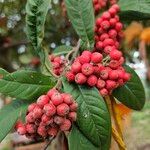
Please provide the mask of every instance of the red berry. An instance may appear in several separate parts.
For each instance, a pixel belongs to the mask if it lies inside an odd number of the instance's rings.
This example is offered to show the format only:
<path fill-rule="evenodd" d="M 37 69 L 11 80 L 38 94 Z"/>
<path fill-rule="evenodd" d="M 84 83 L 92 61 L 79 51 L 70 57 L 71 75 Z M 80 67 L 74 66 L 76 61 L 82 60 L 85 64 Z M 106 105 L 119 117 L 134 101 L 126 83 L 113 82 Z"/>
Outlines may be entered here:
<path fill-rule="evenodd" d="M 102 71 L 101 69 L 100 76 L 101 78 L 105 80 L 106 79 L 108 78 L 108 70 L 104 69 Z"/>
<path fill-rule="evenodd" d="M 92 74 L 99 75 L 100 73 L 100 68 L 97 66 L 93 66 L 94 68 L 94 73 Z"/>
<path fill-rule="evenodd" d="M 91 64 L 87 63 L 86 63 L 82 65 L 82 69 L 81 69 L 83 74 L 87 76 L 91 75 L 92 73 L 93 75 L 94 70 L 93 66 Z"/>
<path fill-rule="evenodd" d="M 49 125 L 53 123 L 53 118 L 50 117 L 44 114 L 41 119 L 42 123 L 43 123 L 47 125 Z"/>
<path fill-rule="evenodd" d="M 117 22 L 115 28 L 117 32 L 121 31 L 123 27 L 122 23 L 118 22 L 118 24 Z"/>
<path fill-rule="evenodd" d="M 92 53 L 88 50 L 86 50 L 82 52 L 82 55 L 87 55 L 85 56 L 91 57 Z"/>
<path fill-rule="evenodd" d="M 54 122 L 58 125 L 64 124 L 63 123 L 65 120 L 65 118 L 59 116 L 55 116 L 54 118 Z"/>
<path fill-rule="evenodd" d="M 91 62 L 96 63 L 100 63 L 101 62 L 103 58 L 102 54 L 98 53 L 99 52 L 94 52 L 91 57 Z"/>
<path fill-rule="evenodd" d="M 121 57 L 119 60 L 119 65 L 125 64 L 124 63 L 125 60 L 124 57 Z"/>
<path fill-rule="evenodd" d="M 36 126 L 33 124 L 26 124 L 26 131 L 31 134 L 35 133 L 36 131 Z"/>
<path fill-rule="evenodd" d="M 104 52 L 107 54 L 108 54 L 115 49 L 114 48 L 113 46 L 107 46 L 104 48 Z"/>
<path fill-rule="evenodd" d="M 34 119 L 35 119 L 42 118 L 40 117 L 44 114 L 43 113 L 42 109 L 38 106 L 36 106 L 33 111 L 33 115 Z"/>
<path fill-rule="evenodd" d="M 116 9 L 117 12 L 121 10 L 120 9 L 119 5 L 115 4 L 112 6 L 115 10 Z"/>
<path fill-rule="evenodd" d="M 56 62 L 60 64 L 62 63 L 62 61 L 61 57 L 58 56 L 54 58 L 54 62 Z"/>
<path fill-rule="evenodd" d="M 102 50 L 103 48 L 103 42 L 100 41 L 96 43 L 96 49 L 98 50 Z"/>
<path fill-rule="evenodd" d="M 78 103 L 76 102 L 74 102 L 74 103 L 70 105 L 70 111 L 72 111 L 76 112 L 78 107 Z"/>
<path fill-rule="evenodd" d="M 49 102 L 49 97 L 47 95 L 43 95 L 39 97 L 37 101 L 37 103 L 42 109 L 44 106 L 45 105 Z"/>
<path fill-rule="evenodd" d="M 69 109 L 70 109 L 68 105 L 64 103 L 63 103 L 57 106 L 57 114 L 60 116 L 64 116 L 68 114 L 69 113 Z"/>
<path fill-rule="evenodd" d="M 112 7 L 108 10 L 111 15 L 111 16 L 115 16 L 117 12 L 115 8 Z"/>
<path fill-rule="evenodd" d="M 108 95 L 108 90 L 104 88 L 99 91 L 102 96 L 104 97 Z"/>
<path fill-rule="evenodd" d="M 79 57 L 80 64 L 81 63 L 82 64 L 89 63 L 91 59 L 92 58 L 88 55 L 84 55 L 86 54 L 82 55 Z"/>
<path fill-rule="evenodd" d="M 52 65 L 54 69 L 56 69 L 60 67 L 60 64 L 57 62 L 52 62 Z"/>
<path fill-rule="evenodd" d="M 101 89 L 105 87 L 106 84 L 105 81 L 99 78 L 97 82 L 97 86 L 96 84 L 97 88 Z"/>
<path fill-rule="evenodd" d="M 65 119 L 64 123 L 60 126 L 60 130 L 63 131 L 69 131 L 71 127 L 71 123 L 69 119 Z"/>
<path fill-rule="evenodd" d="M 63 98 L 60 93 L 54 93 L 51 97 L 51 99 L 52 103 L 56 106 L 62 103 L 63 103 Z"/>
<path fill-rule="evenodd" d="M 34 116 L 33 118 L 33 113 L 31 112 L 28 114 L 27 114 L 25 118 L 27 123 L 34 123 L 35 121 Z"/>
<path fill-rule="evenodd" d="M 116 25 L 117 21 L 115 18 L 111 18 L 109 22 L 110 22 L 110 26 L 113 27 Z"/>
<path fill-rule="evenodd" d="M 111 70 L 109 73 L 109 79 L 114 80 L 118 79 L 119 76 L 117 70 Z"/>
<path fill-rule="evenodd" d="M 33 103 L 29 105 L 28 108 L 28 112 L 34 111 L 32 110 L 38 105 L 35 103 Z"/>
<path fill-rule="evenodd" d="M 51 103 L 47 104 L 46 104 L 43 109 L 44 113 L 48 116 L 53 116 L 56 112 L 56 107 Z"/>
<path fill-rule="evenodd" d="M 109 90 L 111 90 L 117 87 L 115 86 L 117 85 L 115 81 L 109 80 L 107 80 L 106 83 L 106 88 Z"/>
<path fill-rule="evenodd" d="M 103 33 L 100 37 L 100 40 L 103 41 L 104 41 L 104 40 L 109 38 L 109 35 L 107 33 Z"/>
<path fill-rule="evenodd" d="M 108 38 L 109 39 L 105 39 L 103 42 L 103 45 L 104 47 L 109 46 L 113 46 L 114 45 L 114 41 L 112 39 Z"/>
<path fill-rule="evenodd" d="M 87 81 L 87 77 L 81 73 L 78 73 L 75 77 L 75 82 L 79 84 L 83 84 Z"/>
<path fill-rule="evenodd" d="M 37 132 L 40 136 L 45 137 L 47 136 L 47 132 L 45 126 L 42 126 L 42 125 L 38 127 Z"/>
<path fill-rule="evenodd" d="M 67 93 L 63 93 L 62 95 L 64 103 L 67 103 L 65 104 L 71 105 L 73 103 L 73 99 L 71 95 Z"/>
<path fill-rule="evenodd" d="M 51 127 L 48 131 L 48 135 L 52 136 L 56 136 L 58 132 L 58 128 L 56 127 Z"/>
<path fill-rule="evenodd" d="M 129 81 L 131 78 L 131 74 L 127 73 L 125 73 L 123 78 L 125 82 Z"/>
<path fill-rule="evenodd" d="M 117 69 L 119 66 L 119 62 L 116 60 L 111 60 L 109 64 L 109 68 L 110 67 L 113 69 Z"/>
<path fill-rule="evenodd" d="M 92 75 L 88 77 L 87 82 L 89 86 L 95 86 L 97 82 L 97 77 L 94 75 Z"/>
<path fill-rule="evenodd" d="M 108 20 L 112 17 L 111 16 L 109 12 L 107 11 L 102 14 L 102 19 L 103 19 L 106 20 L 104 19 Z"/>
<path fill-rule="evenodd" d="M 73 72 L 70 71 L 66 73 L 66 77 L 69 82 L 73 82 L 75 80 L 75 76 Z"/>
<path fill-rule="evenodd" d="M 71 71 L 75 73 L 77 73 L 81 71 L 81 64 L 78 62 L 74 62 L 71 67 Z"/>
<path fill-rule="evenodd" d="M 105 32 L 103 28 L 101 26 L 98 30 L 98 34 L 100 35 L 104 33 Z"/>
<path fill-rule="evenodd" d="M 115 39 L 117 36 L 117 31 L 113 29 L 111 29 L 108 33 L 110 38 Z"/>
<path fill-rule="evenodd" d="M 58 93 L 59 92 L 55 89 L 50 89 L 47 93 L 48 97 L 51 98 L 51 97 L 54 93 Z"/>
<path fill-rule="evenodd" d="M 102 21 L 102 18 L 98 18 L 96 21 L 96 26 L 100 26 Z"/>
<path fill-rule="evenodd" d="M 105 20 L 106 21 L 102 21 L 101 26 L 102 29 L 106 30 L 110 28 L 110 24 L 109 21 Z"/>
<path fill-rule="evenodd" d="M 77 113 L 75 112 L 70 112 L 68 116 L 71 121 L 76 121 L 77 117 Z"/>
<path fill-rule="evenodd" d="M 18 134 L 23 135 L 27 134 L 26 133 L 26 127 L 24 125 L 17 128 L 17 130 Z"/>

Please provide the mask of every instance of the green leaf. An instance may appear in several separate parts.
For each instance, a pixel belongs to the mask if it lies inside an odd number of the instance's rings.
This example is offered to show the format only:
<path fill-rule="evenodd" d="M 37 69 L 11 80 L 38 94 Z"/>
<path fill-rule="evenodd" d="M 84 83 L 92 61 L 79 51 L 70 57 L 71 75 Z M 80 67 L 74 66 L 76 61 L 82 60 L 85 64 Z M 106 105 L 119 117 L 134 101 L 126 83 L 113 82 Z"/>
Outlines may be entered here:
<path fill-rule="evenodd" d="M 53 51 L 53 54 L 57 56 L 58 55 L 64 55 L 68 53 L 68 52 L 72 50 L 72 47 L 70 46 L 63 45 L 58 47 Z"/>
<path fill-rule="evenodd" d="M 10 73 L 8 72 L 2 68 L 0 68 L 0 75 L 4 76 L 8 74 Z"/>
<path fill-rule="evenodd" d="M 54 79 L 39 73 L 31 71 L 27 71 L 21 70 L 23 71 L 18 71 L 11 74 L 6 75 L 4 78 L 0 79 L 0 93 L 14 97 L 19 99 L 23 99 L 32 100 L 36 99 L 41 95 L 46 92 L 55 85 L 55 81 Z"/>
<path fill-rule="evenodd" d="M 68 138 L 69 150 L 99 150 L 99 148 L 94 146 L 79 130 L 74 124 L 72 128 L 72 129 L 69 134 Z"/>
<path fill-rule="evenodd" d="M 19 100 L 13 100 L 10 104 L 6 105 L 1 109 L 0 110 L 0 143 L 10 131 L 19 117 L 21 116 L 21 114 L 26 112 L 28 104 L 27 102 Z"/>
<path fill-rule="evenodd" d="M 34 47 L 35 50 L 39 51 L 41 46 L 42 40 L 43 42 L 44 34 L 44 26 L 46 18 L 47 13 L 50 5 L 51 0 L 28 0 L 26 6 L 26 21 L 27 35 L 31 42 Z"/>
<path fill-rule="evenodd" d="M 67 8 L 67 12 L 70 20 L 74 28 L 81 39 L 85 44 L 83 45 L 86 45 L 86 48 L 93 48 L 94 44 L 94 27 L 95 23 L 93 7 L 92 0 L 65 0 L 65 3 Z"/>
<path fill-rule="evenodd" d="M 74 84 L 70 84 L 64 80 L 63 83 L 63 87 L 65 92 L 71 93 L 76 101 L 77 101 L 79 105 L 77 121 L 77 124 L 82 133 L 94 144 L 97 146 L 102 147 L 107 141 L 110 133 L 111 127 L 110 115 L 108 110 L 106 104 L 96 88 L 89 88 L 86 86 L 79 86 Z"/>
<path fill-rule="evenodd" d="M 119 4 L 121 8 L 121 12 L 120 14 L 121 20 L 126 20 L 124 21 L 128 20 L 132 21 L 133 20 L 139 20 L 150 19 L 150 10 L 149 12 L 150 4 L 150 0 L 119 0 Z"/>
<path fill-rule="evenodd" d="M 143 107 L 145 103 L 145 93 L 143 85 L 140 79 L 134 70 L 129 67 L 130 66 L 125 66 L 126 71 L 130 73 L 132 77 L 131 76 L 131 80 L 126 83 L 126 84 L 121 87 L 117 88 L 113 93 L 114 97 L 116 98 L 125 105 L 130 108 L 136 110 L 141 110 Z"/>

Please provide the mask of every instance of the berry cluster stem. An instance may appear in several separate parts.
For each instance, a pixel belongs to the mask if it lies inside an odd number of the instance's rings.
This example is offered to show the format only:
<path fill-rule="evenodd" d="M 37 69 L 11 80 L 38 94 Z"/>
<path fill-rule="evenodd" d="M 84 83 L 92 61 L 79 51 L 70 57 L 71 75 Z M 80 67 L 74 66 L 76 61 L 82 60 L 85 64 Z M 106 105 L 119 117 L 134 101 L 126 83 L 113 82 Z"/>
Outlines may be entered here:
<path fill-rule="evenodd" d="M 53 136 L 49 138 L 47 143 L 45 147 L 44 146 L 43 150 L 47 150 L 47 149 L 55 137 Z"/>

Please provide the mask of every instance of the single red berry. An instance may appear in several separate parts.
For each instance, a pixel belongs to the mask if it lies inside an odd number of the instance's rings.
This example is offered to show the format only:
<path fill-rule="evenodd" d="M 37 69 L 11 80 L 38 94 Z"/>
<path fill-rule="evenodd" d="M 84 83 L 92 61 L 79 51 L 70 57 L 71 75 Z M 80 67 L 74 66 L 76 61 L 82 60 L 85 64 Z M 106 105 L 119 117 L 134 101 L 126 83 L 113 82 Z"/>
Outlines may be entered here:
<path fill-rule="evenodd" d="M 40 117 L 44 114 L 43 113 L 42 109 L 38 106 L 36 106 L 33 111 L 33 118 L 35 119 L 42 118 Z"/>
<path fill-rule="evenodd" d="M 64 123 L 65 119 L 65 118 L 59 116 L 55 116 L 54 119 L 54 123 L 57 123 L 55 124 L 60 125 Z"/>
<path fill-rule="evenodd" d="M 100 89 L 104 88 L 106 84 L 105 81 L 99 78 L 97 82 L 97 85 L 96 85 L 98 89 Z"/>
<path fill-rule="evenodd" d="M 116 41 L 114 46 L 118 49 L 119 49 L 120 45 L 121 44 L 117 41 Z"/>
<path fill-rule="evenodd" d="M 29 105 L 28 108 L 28 112 L 34 111 L 32 110 L 38 105 L 35 103 L 33 103 Z"/>
<path fill-rule="evenodd" d="M 69 131 L 71 127 L 71 123 L 69 119 L 65 119 L 64 123 L 60 126 L 60 130 L 63 131 Z"/>
<path fill-rule="evenodd" d="M 100 76 L 101 78 L 105 80 L 108 78 L 108 70 L 104 69 L 102 71 L 101 69 Z"/>
<path fill-rule="evenodd" d="M 93 75 L 94 70 L 93 66 L 91 64 L 87 63 L 86 63 L 82 65 L 82 69 L 81 69 L 83 74 L 87 76 L 91 75 L 92 73 Z"/>
<path fill-rule="evenodd" d="M 37 130 L 37 132 L 40 136 L 45 137 L 47 136 L 47 132 L 45 126 L 40 125 Z"/>
<path fill-rule="evenodd" d="M 33 118 L 33 113 L 31 112 L 27 114 L 25 118 L 27 123 L 34 123 L 35 121 L 34 116 Z"/>
<path fill-rule="evenodd" d="M 119 86 L 123 86 L 124 84 L 124 83 L 123 79 L 118 79 L 117 84 L 118 82 Z"/>
<path fill-rule="evenodd" d="M 55 70 L 56 69 L 60 67 L 60 64 L 57 62 L 52 62 L 52 66 Z"/>
<path fill-rule="evenodd" d="M 94 7 L 95 12 L 98 13 L 100 10 L 101 6 L 99 4 L 95 4 Z"/>
<path fill-rule="evenodd" d="M 14 128 L 17 130 L 17 128 L 24 126 L 23 122 L 21 121 L 17 121 Z"/>
<path fill-rule="evenodd" d="M 60 64 L 62 63 L 62 61 L 61 57 L 58 56 L 54 58 L 54 62 L 56 62 Z"/>
<path fill-rule="evenodd" d="M 118 69 L 119 65 L 119 62 L 116 60 L 111 60 L 109 64 L 109 68 L 110 67 L 113 69 Z"/>
<path fill-rule="evenodd" d="M 71 105 L 73 102 L 73 98 L 70 94 L 66 93 L 62 93 L 64 94 L 61 94 L 63 98 L 64 103 L 67 103 L 65 104 Z"/>
<path fill-rule="evenodd" d="M 58 132 L 58 128 L 56 127 L 51 127 L 48 131 L 48 135 L 56 137 L 54 136 L 56 136 Z"/>
<path fill-rule="evenodd" d="M 118 22 L 118 24 L 117 22 L 115 28 L 117 32 L 120 32 L 121 31 L 123 27 L 122 23 Z"/>
<path fill-rule="evenodd" d="M 94 68 L 94 72 L 92 73 L 98 76 L 100 73 L 100 68 L 97 66 L 93 66 Z"/>
<path fill-rule="evenodd" d="M 78 103 L 76 102 L 72 102 L 74 103 L 70 105 L 70 111 L 76 112 L 78 107 Z"/>
<path fill-rule="evenodd" d="M 85 55 L 81 55 L 79 58 L 80 63 L 82 64 L 89 63 L 91 59 L 92 58 L 88 55 L 84 54 Z"/>
<path fill-rule="evenodd" d="M 104 48 L 104 52 L 107 54 L 108 54 L 115 49 L 114 48 L 113 46 L 107 46 Z"/>
<path fill-rule="evenodd" d="M 64 116 L 68 114 L 70 109 L 68 105 L 64 103 L 63 103 L 57 106 L 57 114 L 60 116 Z"/>
<path fill-rule="evenodd" d="M 85 56 L 91 57 L 92 53 L 88 50 L 86 50 L 82 52 L 82 55 L 87 55 Z"/>
<path fill-rule="evenodd" d="M 119 70 L 117 70 L 118 73 L 118 77 L 121 79 L 125 78 L 124 77 L 125 71 L 117 69 Z"/>
<path fill-rule="evenodd" d="M 23 135 L 27 134 L 26 133 L 26 127 L 24 125 L 17 128 L 17 130 L 18 134 Z"/>
<path fill-rule="evenodd" d="M 26 124 L 26 131 L 31 134 L 35 133 L 36 131 L 36 126 L 33 124 Z"/>
<path fill-rule="evenodd" d="M 74 62 L 71 67 L 71 71 L 75 73 L 79 73 L 81 70 L 81 64 L 78 62 Z"/>
<path fill-rule="evenodd" d="M 101 26 L 98 30 L 97 34 L 101 35 L 102 34 L 106 31 L 104 30 Z"/>
<path fill-rule="evenodd" d="M 109 21 L 105 20 L 103 22 L 102 20 L 101 27 L 102 29 L 106 30 L 110 28 L 110 24 Z"/>
<path fill-rule="evenodd" d="M 102 61 L 103 57 L 101 53 L 95 52 L 93 54 L 92 52 L 91 61 L 91 62 L 96 63 L 100 63 Z"/>
<path fill-rule="evenodd" d="M 124 57 L 121 57 L 119 60 L 119 65 L 123 65 L 125 60 Z"/>
<path fill-rule="evenodd" d="M 68 116 L 71 121 L 76 121 L 77 117 L 77 113 L 75 112 L 70 112 Z"/>
<path fill-rule="evenodd" d="M 108 90 L 104 88 L 99 91 L 102 96 L 104 97 L 108 95 Z"/>
<path fill-rule="evenodd" d="M 117 36 L 117 31 L 113 29 L 111 29 L 108 33 L 110 38 L 115 39 Z"/>
<path fill-rule="evenodd" d="M 115 4 L 112 6 L 115 10 L 116 9 L 117 12 L 121 10 L 120 9 L 119 5 Z"/>
<path fill-rule="evenodd" d="M 95 86 L 97 82 L 97 77 L 94 75 L 90 75 L 87 80 L 88 85 L 91 86 Z"/>
<path fill-rule="evenodd" d="M 111 70 L 109 73 L 109 78 L 110 80 L 114 80 L 118 79 L 119 76 L 117 70 Z"/>
<path fill-rule="evenodd" d="M 115 18 L 118 23 L 120 19 L 118 15 L 115 15 L 114 18 Z"/>
<path fill-rule="evenodd" d="M 63 98 L 60 93 L 54 93 L 51 97 L 51 99 L 52 103 L 56 106 L 62 103 L 63 103 Z"/>
<path fill-rule="evenodd" d="M 111 7 L 108 11 L 112 17 L 116 15 L 117 12 L 115 8 Z"/>
<path fill-rule="evenodd" d="M 100 41 L 96 43 L 96 49 L 99 51 L 103 49 L 103 42 Z"/>
<path fill-rule="evenodd" d="M 41 96 L 37 99 L 37 103 L 41 108 L 45 107 L 43 106 L 46 105 L 49 101 L 50 100 L 48 96 L 47 95 L 43 95 Z"/>
<path fill-rule="evenodd" d="M 47 124 L 45 125 L 49 125 L 53 123 L 53 118 L 50 117 L 44 114 L 43 115 L 41 119 L 42 123 Z"/>
<path fill-rule="evenodd" d="M 109 20 L 111 17 L 110 13 L 107 11 L 103 13 L 101 17 L 101 18 L 105 20 Z"/>
<path fill-rule="evenodd" d="M 47 93 L 48 97 L 51 98 L 51 97 L 54 93 L 58 93 L 58 91 L 57 90 L 53 88 L 54 89 L 50 89 Z"/>
<path fill-rule="evenodd" d="M 109 38 L 109 35 L 107 33 L 103 33 L 100 37 L 100 41 L 104 41 L 104 40 Z"/>
<path fill-rule="evenodd" d="M 103 45 L 104 47 L 109 46 L 113 46 L 114 45 L 114 41 L 112 39 L 108 38 L 109 39 L 105 39 L 103 42 Z"/>
<path fill-rule="evenodd" d="M 106 89 L 111 90 L 115 88 L 116 88 L 117 83 L 116 82 L 111 80 L 107 80 L 106 83 Z"/>
<path fill-rule="evenodd" d="M 46 104 L 43 109 L 44 113 L 48 116 L 53 116 L 56 112 L 56 107 L 51 103 L 47 104 Z"/>
<path fill-rule="evenodd" d="M 96 21 L 96 26 L 99 26 L 100 27 L 102 20 L 103 22 L 102 18 L 98 18 Z"/>
<path fill-rule="evenodd" d="M 129 73 L 125 73 L 124 76 L 124 78 L 123 78 L 125 82 L 129 81 L 131 78 L 131 74 Z"/>
<path fill-rule="evenodd" d="M 66 77 L 69 82 L 73 82 L 75 80 L 75 76 L 73 72 L 69 71 L 66 73 Z"/>
<path fill-rule="evenodd" d="M 79 84 L 83 84 L 87 81 L 87 77 L 83 74 L 82 73 L 78 73 L 75 77 L 75 82 Z"/>
<path fill-rule="evenodd" d="M 117 21 L 115 18 L 111 18 L 109 21 L 111 27 L 114 27 L 116 25 Z"/>
<path fill-rule="evenodd" d="M 95 34 L 94 38 L 97 43 L 99 41 L 99 37 L 96 35 Z"/>

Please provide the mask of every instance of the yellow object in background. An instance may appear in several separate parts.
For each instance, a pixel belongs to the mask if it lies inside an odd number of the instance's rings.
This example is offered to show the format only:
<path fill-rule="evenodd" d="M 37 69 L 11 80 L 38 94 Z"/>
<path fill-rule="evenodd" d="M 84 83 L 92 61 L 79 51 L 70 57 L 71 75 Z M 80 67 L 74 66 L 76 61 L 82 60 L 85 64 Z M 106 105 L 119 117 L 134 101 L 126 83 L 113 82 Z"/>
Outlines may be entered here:
<path fill-rule="evenodd" d="M 146 44 L 150 44 L 150 27 L 146 28 L 142 31 L 140 38 L 142 42 L 143 40 Z"/>

